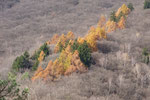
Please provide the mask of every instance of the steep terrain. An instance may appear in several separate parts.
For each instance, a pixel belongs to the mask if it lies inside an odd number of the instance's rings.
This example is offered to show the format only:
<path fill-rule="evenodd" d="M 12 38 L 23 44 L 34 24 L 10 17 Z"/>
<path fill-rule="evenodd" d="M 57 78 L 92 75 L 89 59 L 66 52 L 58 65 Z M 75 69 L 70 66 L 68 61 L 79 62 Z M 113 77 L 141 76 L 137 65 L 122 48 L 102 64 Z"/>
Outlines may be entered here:
<path fill-rule="evenodd" d="M 0 11 L 0 42 L 1 48 L 0 53 L 1 63 L 1 67 L 6 66 L 5 68 L 8 68 L 11 64 L 11 62 L 14 58 L 14 56 L 18 55 L 25 51 L 25 50 L 29 50 L 33 51 L 34 49 L 39 47 L 40 43 L 42 43 L 50 38 L 53 34 L 57 33 L 62 34 L 62 33 L 66 33 L 71 30 L 72 31 L 76 34 L 80 34 L 81 35 L 86 34 L 90 26 L 94 25 L 98 22 L 100 15 L 101 14 L 105 14 L 109 15 L 109 13 L 116 9 L 125 2 L 117 0 L 105 0 L 105 2 L 97 0 L 94 1 L 92 0 L 43 0 L 21 0 L 20 2 L 15 4 L 11 9 L 5 9 L 4 11 Z M 142 5 L 140 6 L 142 7 L 143 2 L 139 1 L 141 2 L 137 2 Z M 134 5 L 139 5 L 133 1 Z"/>
<path fill-rule="evenodd" d="M 95 60 L 96 64 L 91 66 L 89 72 L 82 74 L 77 74 L 75 73 L 70 76 L 63 77 L 59 80 L 55 82 L 50 82 L 49 84 L 45 84 L 41 82 L 37 83 L 33 83 L 26 81 L 21 83 L 30 88 L 32 92 L 29 98 L 31 100 L 107 100 L 149 100 L 150 89 L 149 85 L 150 81 L 150 70 L 148 65 L 141 63 L 141 59 L 142 49 L 146 47 L 146 48 L 150 49 L 149 42 L 150 44 L 150 20 L 149 18 L 150 14 L 150 10 L 143 10 L 143 4 L 144 0 L 128 0 L 124 1 L 116 0 L 54 0 L 21 0 L 20 2 L 15 4 L 12 8 L 0 11 L 0 48 L 1 46 L 0 55 L 0 61 L 1 73 L 5 74 L 9 70 L 11 66 L 12 62 L 16 56 L 22 54 L 25 50 L 29 50 L 32 53 L 37 48 L 44 42 L 50 39 L 51 36 L 56 33 L 63 34 L 61 33 L 66 33 L 71 30 L 78 36 L 82 36 L 86 34 L 90 27 L 97 24 L 100 14 L 106 14 L 108 19 L 111 12 L 118 9 L 123 3 L 128 4 L 126 3 L 132 2 L 134 6 L 135 10 L 128 16 L 127 21 L 126 28 L 122 30 L 118 30 L 114 32 L 108 34 L 108 39 L 98 42 L 99 51 L 92 54 Z"/>

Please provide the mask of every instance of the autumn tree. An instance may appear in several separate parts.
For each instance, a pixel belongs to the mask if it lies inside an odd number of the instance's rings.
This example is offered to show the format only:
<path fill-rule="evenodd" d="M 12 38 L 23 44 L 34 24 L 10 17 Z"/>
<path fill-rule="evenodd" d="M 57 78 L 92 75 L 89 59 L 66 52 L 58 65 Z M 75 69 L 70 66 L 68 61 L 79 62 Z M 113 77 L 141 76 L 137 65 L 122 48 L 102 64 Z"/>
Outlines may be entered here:
<path fill-rule="evenodd" d="M 47 45 L 54 44 L 56 44 L 57 43 L 59 39 L 59 36 L 60 35 L 57 34 L 53 35 L 53 37 L 49 40 L 51 41 L 47 41 Z"/>
<path fill-rule="evenodd" d="M 69 41 L 74 39 L 74 36 L 73 31 L 72 33 L 71 31 L 67 33 L 67 35 L 62 34 L 59 39 L 55 47 L 54 53 L 55 51 L 55 53 L 60 52 L 66 48 L 69 42 Z"/>
<path fill-rule="evenodd" d="M 130 11 L 130 10 L 124 3 L 118 10 L 116 13 L 117 18 L 121 12 L 125 15 L 128 15 Z"/>
<path fill-rule="evenodd" d="M 99 22 L 98 23 L 99 28 L 100 27 L 104 27 L 106 23 L 106 19 L 104 15 L 101 15 Z"/>
<path fill-rule="evenodd" d="M 125 28 L 125 17 L 124 19 L 123 15 L 118 23 L 118 28 L 123 29 Z"/>
<path fill-rule="evenodd" d="M 99 39 L 99 40 L 104 38 L 105 40 L 107 38 L 105 28 L 103 26 L 102 28 L 98 26 L 97 25 L 96 31 L 97 37 L 98 35 L 97 40 Z"/>
<path fill-rule="evenodd" d="M 117 28 L 117 23 L 113 21 L 109 20 L 108 22 L 107 20 L 106 27 L 106 32 L 108 33 L 116 30 Z"/>
<path fill-rule="evenodd" d="M 41 51 L 41 52 L 38 59 L 39 62 L 43 61 L 45 57 L 45 55 L 44 51 Z"/>
<path fill-rule="evenodd" d="M 86 41 L 81 45 L 80 45 L 78 49 L 80 59 L 88 68 L 91 64 L 91 50 L 88 45 Z"/>

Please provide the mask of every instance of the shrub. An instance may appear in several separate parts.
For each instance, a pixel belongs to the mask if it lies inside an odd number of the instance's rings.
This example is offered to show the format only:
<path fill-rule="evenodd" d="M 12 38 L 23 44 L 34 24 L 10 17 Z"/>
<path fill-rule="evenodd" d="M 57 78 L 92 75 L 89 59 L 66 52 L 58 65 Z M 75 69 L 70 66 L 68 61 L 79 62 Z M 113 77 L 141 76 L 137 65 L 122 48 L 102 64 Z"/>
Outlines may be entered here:
<path fill-rule="evenodd" d="M 149 64 L 149 53 L 147 49 L 145 48 L 144 48 L 142 53 L 143 57 L 143 62 L 147 64 Z"/>
<path fill-rule="evenodd" d="M 33 72 L 34 71 L 38 68 L 39 62 L 40 61 L 36 60 L 32 67 Z"/>
<path fill-rule="evenodd" d="M 144 5 L 144 9 L 149 9 L 150 7 L 150 0 L 145 0 Z"/>
<path fill-rule="evenodd" d="M 115 11 L 113 11 L 110 16 L 110 20 L 116 22 L 117 22 L 117 18 L 115 14 Z"/>
<path fill-rule="evenodd" d="M 10 99 L 13 100 L 27 100 L 28 92 L 28 88 L 26 88 L 22 91 L 20 91 L 18 83 L 17 84 L 16 79 L 14 75 L 10 73 L 9 72 L 8 79 L 4 80 L 0 79 L 0 100 L 4 100 L 12 98 Z"/>
<path fill-rule="evenodd" d="M 86 41 L 84 41 L 84 43 L 79 46 L 78 49 L 80 59 L 88 68 L 91 64 L 91 59 L 92 61 L 91 56 L 91 50 L 88 45 Z"/>
<path fill-rule="evenodd" d="M 27 58 L 31 57 L 30 56 L 28 52 L 26 50 L 24 53 L 24 57 Z"/>
<path fill-rule="evenodd" d="M 133 4 L 131 3 L 130 4 L 129 2 L 128 7 L 132 12 L 134 9 Z"/>
<path fill-rule="evenodd" d="M 21 69 L 30 68 L 31 66 L 30 62 L 29 61 L 29 54 L 30 53 L 26 52 L 24 54 L 19 57 L 16 58 L 13 63 L 12 67 L 15 71 L 19 71 Z"/>

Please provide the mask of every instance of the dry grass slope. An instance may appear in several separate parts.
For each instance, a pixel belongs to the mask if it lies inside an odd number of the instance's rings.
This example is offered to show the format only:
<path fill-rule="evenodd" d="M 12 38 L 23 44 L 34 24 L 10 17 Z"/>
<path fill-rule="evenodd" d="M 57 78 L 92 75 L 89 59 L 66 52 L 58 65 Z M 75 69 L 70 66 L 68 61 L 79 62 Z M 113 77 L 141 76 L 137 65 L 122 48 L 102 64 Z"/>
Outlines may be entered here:
<path fill-rule="evenodd" d="M 96 64 L 91 66 L 90 70 L 84 74 L 77 74 L 75 73 L 70 76 L 62 77 L 55 82 L 49 82 L 49 84 L 46 84 L 40 81 L 32 84 L 30 80 L 26 80 L 22 81 L 18 78 L 18 80 L 23 86 L 28 87 L 31 91 L 29 96 L 29 100 L 107 100 L 150 100 L 150 65 L 147 65 L 141 62 L 141 53 L 143 48 L 146 47 L 150 50 L 150 33 L 150 23 L 150 18 L 149 20 L 150 13 L 150 9 L 144 10 L 143 7 L 144 0 L 129 0 L 125 1 L 117 0 L 42 0 L 21 0 L 20 2 L 14 5 L 11 9 L 7 9 L 3 11 L 0 11 L 0 53 L 0 64 L 1 70 L 0 74 L 4 75 L 10 68 L 12 62 L 16 55 L 20 55 L 23 51 L 28 50 L 31 52 L 41 44 L 47 40 L 49 40 L 52 35 L 56 33 L 67 33 L 69 29 L 79 36 L 84 36 L 87 32 L 90 26 L 95 25 L 98 21 L 100 14 L 104 14 L 109 15 L 111 11 L 118 9 L 123 3 L 133 3 L 135 9 L 128 17 L 127 22 L 126 29 L 122 30 L 118 30 L 109 34 L 107 40 L 102 41 L 98 44 L 99 48 L 99 51 L 92 54 L 92 55 L 95 60 Z"/>

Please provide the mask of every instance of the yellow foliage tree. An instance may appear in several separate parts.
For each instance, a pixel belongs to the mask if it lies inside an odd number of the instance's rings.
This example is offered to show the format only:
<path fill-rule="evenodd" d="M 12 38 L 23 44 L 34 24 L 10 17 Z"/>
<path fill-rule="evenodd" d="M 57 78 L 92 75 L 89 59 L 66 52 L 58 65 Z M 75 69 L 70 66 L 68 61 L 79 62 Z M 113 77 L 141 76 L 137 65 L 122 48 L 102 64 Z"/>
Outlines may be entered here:
<path fill-rule="evenodd" d="M 39 73 L 43 71 L 43 68 L 40 66 L 39 66 L 31 80 L 34 81 L 39 78 L 38 75 L 39 77 Z"/>
<path fill-rule="evenodd" d="M 125 15 L 128 15 L 130 11 L 130 10 L 124 3 L 118 10 L 116 13 L 116 17 L 118 17 L 119 16 L 121 12 Z"/>
<path fill-rule="evenodd" d="M 45 55 L 44 51 L 41 51 L 38 59 L 39 61 L 40 62 L 44 60 Z"/>
<path fill-rule="evenodd" d="M 65 75 L 69 75 L 74 72 L 79 71 L 81 73 L 86 72 L 87 71 L 87 67 L 81 62 L 78 51 L 76 50 L 73 54 L 71 60 L 71 64 L 66 70 L 64 74 Z"/>
<path fill-rule="evenodd" d="M 98 23 L 99 28 L 100 27 L 104 27 L 106 22 L 106 19 L 104 15 L 101 15 L 100 19 Z"/>
<path fill-rule="evenodd" d="M 75 37 L 73 32 L 69 31 L 67 34 L 67 39 L 74 39 Z"/>
<path fill-rule="evenodd" d="M 105 29 L 106 27 L 106 32 L 108 33 L 116 30 L 117 28 L 117 23 L 113 21 L 109 20 L 110 21 L 107 21 L 106 25 Z"/>
<path fill-rule="evenodd" d="M 95 28 L 93 27 L 91 27 L 88 33 L 85 37 L 85 39 L 89 45 L 89 46 L 92 50 L 93 51 L 97 51 L 97 40 L 104 38 L 106 39 L 106 34 L 104 26 L 102 29 L 99 25 Z"/>
<path fill-rule="evenodd" d="M 118 28 L 123 29 L 125 28 L 125 18 L 122 16 L 120 20 L 117 25 L 118 25 Z"/>
<path fill-rule="evenodd" d="M 78 37 L 77 41 L 80 45 L 81 44 L 86 40 L 84 38 Z"/>
<path fill-rule="evenodd" d="M 58 34 L 54 34 L 52 38 L 51 37 L 50 41 L 47 41 L 47 45 L 54 44 L 56 44 L 57 43 L 59 39 L 59 35 Z"/>
<path fill-rule="evenodd" d="M 106 39 L 107 38 L 105 28 L 104 27 L 102 28 L 98 26 L 97 25 L 96 32 L 96 33 L 98 37 L 98 39 L 102 39 L 102 38 Z"/>
<path fill-rule="evenodd" d="M 94 34 L 88 34 L 85 38 L 85 39 L 89 45 L 89 46 L 92 50 L 93 51 L 97 51 L 97 41 L 96 41 L 98 36 Z"/>
<path fill-rule="evenodd" d="M 66 46 L 66 42 L 69 41 L 69 43 L 71 39 L 72 41 L 75 37 L 73 33 L 73 32 L 70 31 L 70 33 L 69 31 L 67 35 L 62 34 L 59 39 L 55 47 L 54 52 L 57 53 L 58 52 L 60 48 L 60 43 L 63 48 Z"/>
<path fill-rule="evenodd" d="M 70 50 L 71 50 L 69 45 L 66 49 L 61 52 L 60 57 L 53 62 L 51 61 L 49 62 L 47 67 L 45 67 L 47 68 L 43 70 L 41 66 L 39 67 L 32 78 L 32 81 L 34 81 L 38 79 L 42 79 L 46 81 L 47 80 L 53 80 L 58 78 L 59 76 L 64 75 L 68 75 L 74 72 L 78 71 L 82 73 L 87 71 L 87 67 L 81 62 L 78 51 L 77 50 L 72 54 Z"/>
<path fill-rule="evenodd" d="M 87 35 L 86 35 L 84 40 L 86 40 L 86 41 L 89 45 L 89 46 L 92 50 L 93 51 L 97 51 L 97 44 L 98 34 L 96 33 L 96 29 L 93 27 L 91 27 Z M 83 42 L 84 42 L 84 41 L 83 40 Z"/>

